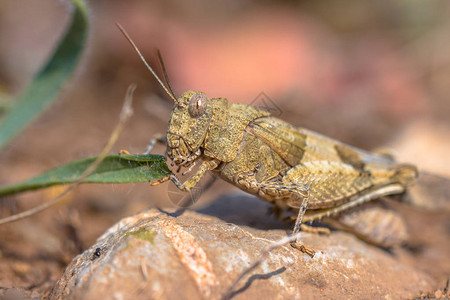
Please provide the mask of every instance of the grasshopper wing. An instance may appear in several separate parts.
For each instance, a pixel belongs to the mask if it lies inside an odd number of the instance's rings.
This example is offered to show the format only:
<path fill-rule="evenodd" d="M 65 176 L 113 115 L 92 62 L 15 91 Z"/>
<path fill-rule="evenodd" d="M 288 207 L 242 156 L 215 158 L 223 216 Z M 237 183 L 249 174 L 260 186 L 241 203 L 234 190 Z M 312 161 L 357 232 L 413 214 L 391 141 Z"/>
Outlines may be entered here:
<path fill-rule="evenodd" d="M 341 203 L 348 202 L 351 197 L 371 188 L 396 182 L 406 185 L 413 181 L 417 174 L 416 168 L 410 165 L 398 164 L 388 157 L 364 151 L 308 130 L 295 127 L 274 117 L 262 117 L 250 123 L 246 130 L 266 143 L 292 167 L 282 179 L 287 183 L 296 183 L 310 188 L 309 209 L 332 207 Z M 288 203 L 292 207 L 299 207 L 301 203 Z"/>
<path fill-rule="evenodd" d="M 381 168 L 389 168 L 396 164 L 390 157 L 369 152 L 353 147 L 306 129 L 296 127 L 274 117 L 263 117 L 255 120 L 247 126 L 246 131 L 254 135 L 262 140 L 284 159 L 290 166 L 295 166 L 301 163 L 316 161 L 329 161 L 345 163 L 350 165 L 356 169 L 363 170 L 366 165 L 376 165 Z"/>

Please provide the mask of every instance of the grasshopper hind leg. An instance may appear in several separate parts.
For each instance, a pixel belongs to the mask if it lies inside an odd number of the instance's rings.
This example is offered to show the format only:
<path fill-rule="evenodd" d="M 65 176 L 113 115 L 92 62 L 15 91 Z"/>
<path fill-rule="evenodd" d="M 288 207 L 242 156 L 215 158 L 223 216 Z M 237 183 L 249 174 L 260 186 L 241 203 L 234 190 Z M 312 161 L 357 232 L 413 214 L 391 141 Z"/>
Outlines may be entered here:
<path fill-rule="evenodd" d="M 359 206 L 364 203 L 386 196 L 404 193 L 405 189 L 403 185 L 397 183 L 393 183 L 383 186 L 374 188 L 369 190 L 348 202 L 338 206 L 307 215 L 305 218 L 306 222 L 310 221 L 321 220 L 322 218 L 335 216 L 346 210 Z"/>
<path fill-rule="evenodd" d="M 293 233 L 294 236 L 298 234 L 298 232 L 302 229 L 302 225 L 306 225 L 302 224 L 303 218 L 305 214 L 306 211 L 309 198 L 309 194 L 308 197 L 303 198 L 303 200 L 301 206 L 300 206 L 296 221 L 294 226 Z M 315 256 L 315 251 L 312 249 L 305 247 L 303 244 L 299 243 L 297 239 L 295 239 L 295 240 L 291 242 L 291 246 L 310 256 L 311 258 Z"/>
<path fill-rule="evenodd" d="M 366 206 L 372 201 L 387 196 L 404 193 L 405 189 L 403 185 L 397 183 L 393 183 L 384 186 L 373 188 L 358 196 L 346 203 L 339 206 L 310 213 L 304 217 L 304 222 L 309 222 L 321 220 L 333 228 L 350 232 L 354 234 L 366 242 L 386 248 L 388 248 L 399 245 L 407 239 L 407 233 L 406 226 L 400 216 L 391 210 L 376 206 Z M 345 211 L 349 214 L 340 214 Z M 304 229 L 302 223 L 302 230 L 309 231 Z"/>

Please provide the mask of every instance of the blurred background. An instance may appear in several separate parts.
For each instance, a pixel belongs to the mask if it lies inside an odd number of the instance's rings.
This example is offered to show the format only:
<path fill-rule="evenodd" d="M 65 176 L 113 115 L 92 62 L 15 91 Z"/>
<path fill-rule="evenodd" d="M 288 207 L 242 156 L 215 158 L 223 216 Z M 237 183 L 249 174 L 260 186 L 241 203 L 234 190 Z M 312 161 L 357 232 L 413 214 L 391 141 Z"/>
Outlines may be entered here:
<path fill-rule="evenodd" d="M 70 161 L 97 154 L 103 147 L 117 121 L 127 86 L 137 82 L 134 105 L 135 113 L 113 150 L 125 149 L 133 153 L 141 153 L 153 135 L 165 132 L 172 104 L 114 24 L 121 23 L 156 70 L 161 73 L 155 54 L 156 47 L 161 50 L 172 85 L 177 95 L 188 89 L 204 91 L 211 97 L 226 97 L 230 102 L 251 103 L 263 92 L 279 109 L 281 118 L 295 125 L 311 129 L 364 149 L 387 148 L 401 161 L 415 163 L 423 170 L 450 177 L 450 99 L 450 2 L 445 0 L 355 1 L 258 1 L 242 0 L 220 1 L 193 0 L 147 1 L 90 0 L 91 29 L 87 47 L 75 76 L 60 94 L 56 103 L 0 154 L 0 184 L 6 184 L 20 181 Z M 22 222 L 1 227 L 0 258 L 8 258 L 8 263 L 0 263 L 0 286 L 39 284 L 44 292 L 51 281 L 58 278 L 67 263 L 78 253 L 90 245 L 103 231 L 121 218 L 153 206 L 174 208 L 167 195 L 168 184 L 152 188 L 145 184 L 83 186 L 69 196 L 72 200 Z M 0 108 L 9 106 L 51 54 L 70 17 L 70 7 L 66 1 L 48 0 L 0 0 Z M 57 194 L 62 189 L 55 188 L 19 196 L 2 203 L 1 216 L 28 209 Z M 221 181 L 215 183 L 215 193 L 207 192 L 199 202 L 199 207 L 234 187 Z M 165 150 L 160 146 L 154 151 L 162 154 Z"/>

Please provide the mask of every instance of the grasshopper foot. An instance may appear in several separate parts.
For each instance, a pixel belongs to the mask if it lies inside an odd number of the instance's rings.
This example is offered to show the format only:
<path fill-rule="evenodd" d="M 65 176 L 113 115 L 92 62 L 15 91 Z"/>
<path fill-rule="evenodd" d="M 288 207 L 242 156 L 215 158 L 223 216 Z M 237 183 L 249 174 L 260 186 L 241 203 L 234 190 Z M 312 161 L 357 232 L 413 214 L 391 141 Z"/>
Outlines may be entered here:
<path fill-rule="evenodd" d="M 149 185 L 152 186 L 158 185 L 167 181 L 171 179 L 171 177 L 170 176 L 166 176 L 161 178 L 157 180 L 155 180 L 149 181 Z"/>
<path fill-rule="evenodd" d="M 294 248 L 297 249 L 302 252 L 306 254 L 312 258 L 313 258 L 315 254 L 315 250 L 311 249 L 313 248 L 308 248 L 296 241 L 294 241 L 289 244 Z"/>
<path fill-rule="evenodd" d="M 132 154 L 128 151 L 123 149 L 119 151 L 119 154 L 127 155 Z"/>

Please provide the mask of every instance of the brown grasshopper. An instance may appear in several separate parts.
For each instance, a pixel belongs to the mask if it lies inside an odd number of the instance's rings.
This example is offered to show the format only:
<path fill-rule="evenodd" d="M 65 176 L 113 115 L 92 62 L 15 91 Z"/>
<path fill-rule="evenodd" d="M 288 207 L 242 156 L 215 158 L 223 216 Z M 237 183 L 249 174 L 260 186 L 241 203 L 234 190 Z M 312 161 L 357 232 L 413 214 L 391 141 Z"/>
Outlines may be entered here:
<path fill-rule="evenodd" d="M 166 155 L 179 167 L 191 168 L 197 162 L 201 163 L 196 173 L 182 184 L 174 174 L 150 184 L 155 185 L 170 180 L 182 191 L 189 191 L 196 186 L 207 171 L 211 171 L 221 178 L 249 193 L 254 194 L 273 204 L 277 210 L 293 210 L 298 211 L 293 231 L 294 235 L 301 230 L 318 232 L 322 231 L 302 223 L 334 215 L 372 200 L 385 196 L 403 193 L 415 180 L 418 174 L 415 166 L 395 163 L 389 156 L 364 151 L 306 129 L 298 128 L 272 116 L 267 112 L 247 105 L 230 103 L 224 98 L 210 98 L 203 92 L 192 90 L 186 91 L 179 97 L 175 96 L 168 80 L 168 89 L 145 60 L 133 42 L 122 27 L 118 25 L 153 75 L 175 103 L 170 119 L 166 135 L 167 148 Z M 312 256 L 315 252 L 294 241 L 291 245 Z M 156 140 L 149 144 L 151 149 Z"/>

